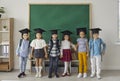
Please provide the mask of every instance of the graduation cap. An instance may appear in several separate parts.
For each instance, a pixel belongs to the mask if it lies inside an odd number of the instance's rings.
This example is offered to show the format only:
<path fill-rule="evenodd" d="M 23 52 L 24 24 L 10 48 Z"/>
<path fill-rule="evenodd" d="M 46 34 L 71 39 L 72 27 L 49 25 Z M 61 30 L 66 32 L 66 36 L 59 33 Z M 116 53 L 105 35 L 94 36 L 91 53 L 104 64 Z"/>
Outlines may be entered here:
<path fill-rule="evenodd" d="M 77 29 L 77 34 L 78 36 L 80 32 L 84 32 L 86 35 L 87 31 L 86 28 L 77 28 L 76 31 Z"/>
<path fill-rule="evenodd" d="M 26 28 L 19 31 L 19 32 L 23 34 L 27 33 L 27 35 L 30 31 L 30 30 Z"/>
<path fill-rule="evenodd" d="M 99 28 L 93 28 L 89 30 L 93 31 L 92 32 L 92 34 L 97 34 L 95 33 L 99 34 L 100 33 L 98 32 L 103 30 Z"/>
<path fill-rule="evenodd" d="M 73 33 L 71 31 L 67 30 L 60 32 L 64 34 L 62 35 L 71 35 Z"/>
<path fill-rule="evenodd" d="M 41 33 L 41 34 L 46 31 L 40 28 L 37 28 L 33 30 L 37 33 Z"/>
<path fill-rule="evenodd" d="M 50 30 L 52 34 L 57 34 L 58 32 L 58 30 L 56 29 L 54 30 Z"/>

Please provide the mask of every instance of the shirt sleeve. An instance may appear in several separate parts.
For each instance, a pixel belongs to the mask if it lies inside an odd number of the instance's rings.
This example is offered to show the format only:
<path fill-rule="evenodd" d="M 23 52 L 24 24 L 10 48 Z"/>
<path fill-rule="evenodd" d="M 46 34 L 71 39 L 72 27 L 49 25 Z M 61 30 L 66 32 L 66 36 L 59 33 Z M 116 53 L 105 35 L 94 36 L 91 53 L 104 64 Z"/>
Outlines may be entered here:
<path fill-rule="evenodd" d="M 70 43 L 73 49 L 74 47 L 75 49 L 75 45 L 72 43 Z"/>
<path fill-rule="evenodd" d="M 104 53 L 106 48 L 106 45 L 102 39 L 101 38 L 101 43 L 102 47 L 101 52 Z"/>
<path fill-rule="evenodd" d="M 31 47 L 35 47 L 35 40 L 32 40 L 32 42 L 30 44 Z"/>
<path fill-rule="evenodd" d="M 75 41 L 79 42 L 79 38 Z"/>
<path fill-rule="evenodd" d="M 85 42 L 88 42 L 87 38 L 86 40 L 85 38 Z"/>
<path fill-rule="evenodd" d="M 43 45 L 42 43 L 43 47 L 44 47 L 48 46 L 47 45 L 44 39 L 43 41 Z"/>
<path fill-rule="evenodd" d="M 89 42 L 89 51 L 90 51 L 92 47 L 91 42 L 92 44 L 92 39 L 90 39 Z"/>

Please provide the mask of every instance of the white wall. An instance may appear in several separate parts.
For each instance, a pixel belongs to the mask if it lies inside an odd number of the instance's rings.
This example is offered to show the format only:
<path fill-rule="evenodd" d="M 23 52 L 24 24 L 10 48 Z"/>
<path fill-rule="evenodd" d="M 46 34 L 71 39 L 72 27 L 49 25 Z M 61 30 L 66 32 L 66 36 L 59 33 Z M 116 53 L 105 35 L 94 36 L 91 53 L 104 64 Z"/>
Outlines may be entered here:
<path fill-rule="evenodd" d="M 102 66 L 103 64 L 103 69 L 119 69 L 120 71 L 120 53 L 120 46 L 115 44 L 116 40 L 117 41 L 118 17 L 118 0 L 0 0 L 0 6 L 4 6 L 6 8 L 6 12 L 8 17 L 12 17 L 15 18 L 14 38 L 14 42 L 15 48 L 16 48 L 18 41 L 20 38 L 21 37 L 18 31 L 19 30 L 25 27 L 28 27 L 29 19 L 29 11 L 28 4 L 31 3 L 91 3 L 92 5 L 92 27 L 101 27 L 103 30 L 100 35 L 103 38 L 107 45 L 106 55 L 104 56 L 104 60 Z M 18 69 L 18 57 L 15 56 L 15 68 Z M 28 63 L 28 67 L 29 69 L 29 65 Z"/>

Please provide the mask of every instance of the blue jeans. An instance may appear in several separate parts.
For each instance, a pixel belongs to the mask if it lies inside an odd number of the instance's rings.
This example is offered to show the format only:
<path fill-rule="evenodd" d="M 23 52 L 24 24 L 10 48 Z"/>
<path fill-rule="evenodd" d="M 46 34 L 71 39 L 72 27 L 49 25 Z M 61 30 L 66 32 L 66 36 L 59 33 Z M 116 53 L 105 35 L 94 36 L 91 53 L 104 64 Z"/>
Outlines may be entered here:
<path fill-rule="evenodd" d="M 25 72 L 26 68 L 27 61 L 27 57 L 21 57 L 20 55 L 19 59 L 20 65 L 19 64 L 20 68 L 20 72 L 22 72 L 20 73 Z"/>
<path fill-rule="evenodd" d="M 55 73 L 55 75 L 57 75 L 58 65 L 59 57 L 58 56 L 56 57 L 52 57 L 50 56 L 49 71 L 49 75 L 52 75 L 53 70 Z"/>

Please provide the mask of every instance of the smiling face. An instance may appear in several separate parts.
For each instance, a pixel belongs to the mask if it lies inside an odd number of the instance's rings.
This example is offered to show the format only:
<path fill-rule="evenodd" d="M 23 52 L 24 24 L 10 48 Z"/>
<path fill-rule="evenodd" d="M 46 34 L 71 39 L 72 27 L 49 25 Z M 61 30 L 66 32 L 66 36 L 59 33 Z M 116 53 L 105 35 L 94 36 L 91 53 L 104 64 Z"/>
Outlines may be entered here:
<path fill-rule="evenodd" d="M 22 35 L 23 39 L 27 40 L 29 38 L 29 34 L 25 33 Z"/>
<path fill-rule="evenodd" d="M 79 32 L 79 34 L 80 38 L 84 38 L 85 37 L 85 33 L 83 31 Z"/>
<path fill-rule="evenodd" d="M 37 39 L 41 39 L 42 38 L 42 34 L 40 33 L 36 33 L 36 37 Z"/>

